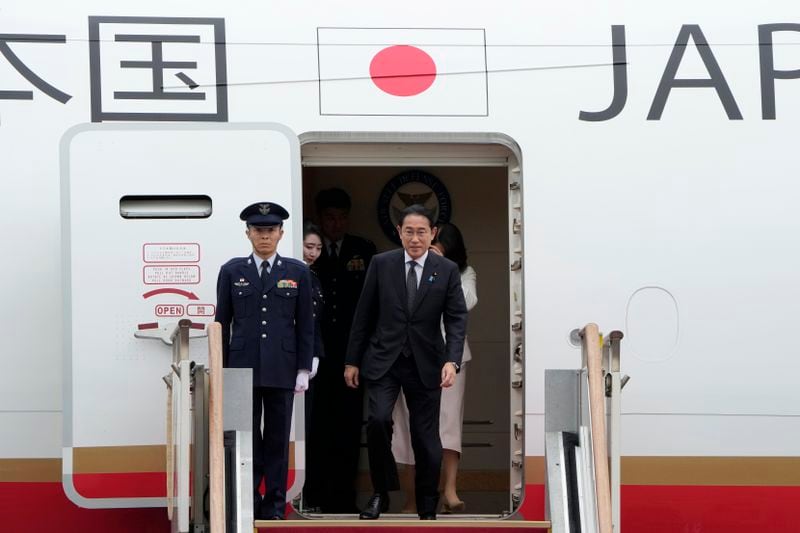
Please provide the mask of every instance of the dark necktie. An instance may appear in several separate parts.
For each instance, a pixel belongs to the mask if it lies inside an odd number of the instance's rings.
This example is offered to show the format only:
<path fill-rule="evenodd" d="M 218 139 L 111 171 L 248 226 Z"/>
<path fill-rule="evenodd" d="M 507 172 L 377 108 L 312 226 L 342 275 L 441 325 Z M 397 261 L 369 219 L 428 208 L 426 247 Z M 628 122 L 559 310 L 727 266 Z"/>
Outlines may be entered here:
<path fill-rule="evenodd" d="M 270 272 L 269 271 L 269 262 L 265 261 L 262 263 L 262 267 L 261 276 L 262 286 L 266 286 L 269 276 Z"/>
<path fill-rule="evenodd" d="M 409 268 L 406 281 L 407 295 L 407 303 L 409 312 L 412 312 L 417 290 L 417 275 L 415 267 L 418 265 L 414 260 L 408 262 Z"/>
<path fill-rule="evenodd" d="M 333 261 L 337 261 L 338 259 L 337 247 L 337 243 L 332 241 L 330 249 L 330 255 Z"/>

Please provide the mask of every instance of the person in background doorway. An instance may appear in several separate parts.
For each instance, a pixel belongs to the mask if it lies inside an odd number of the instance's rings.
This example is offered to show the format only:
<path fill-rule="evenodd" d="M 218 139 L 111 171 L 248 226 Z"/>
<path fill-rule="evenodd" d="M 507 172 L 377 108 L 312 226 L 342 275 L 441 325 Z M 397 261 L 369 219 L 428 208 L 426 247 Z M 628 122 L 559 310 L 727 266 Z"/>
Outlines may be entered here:
<path fill-rule="evenodd" d="M 312 269 L 311 273 L 313 314 L 315 327 L 314 336 L 314 355 L 310 377 L 309 387 L 305 394 L 305 425 L 306 433 L 305 437 L 306 445 L 306 470 L 310 472 L 319 472 L 320 466 L 310 464 L 321 455 L 316 452 L 315 446 L 325 446 L 320 439 L 313 434 L 314 426 L 312 422 L 314 415 L 314 396 L 316 389 L 316 380 L 312 380 L 317 373 L 319 363 L 324 357 L 325 353 L 322 338 L 321 326 L 324 303 L 324 299 L 320 282 L 316 273 Z M 322 233 L 318 226 L 308 222 L 304 226 L 302 247 L 303 253 L 303 260 L 310 268 L 322 253 Z M 307 476 L 304 486 L 304 493 L 312 494 L 319 489 L 313 486 L 319 482 L 317 478 Z M 304 505 L 304 511 L 312 513 L 319 512 L 319 508 Z"/>
<path fill-rule="evenodd" d="M 246 234 L 252 246 L 252 252 L 249 256 L 232 259 L 221 267 L 217 283 L 217 308 L 215 320 L 222 324 L 223 362 L 225 367 L 253 369 L 253 457 L 254 513 L 256 519 L 283 519 L 285 514 L 290 432 L 294 394 L 307 390 L 312 368 L 314 333 L 311 274 L 307 266 L 300 261 L 279 256 L 277 246 L 283 235 L 283 222 L 290 214 L 280 205 L 269 202 L 260 202 L 246 207 L 239 216 L 246 224 Z M 263 499 L 258 491 L 263 478 L 266 489 Z"/>
<path fill-rule="evenodd" d="M 317 374 L 319 362 L 325 355 L 321 329 L 321 320 L 324 304 L 324 299 L 321 284 L 318 275 L 311 269 L 313 315 L 315 324 L 314 355 L 313 366 L 310 378 L 313 378 Z M 303 262 L 310 267 L 314 264 L 319 257 L 322 251 L 322 234 L 319 227 L 309 222 L 305 224 L 303 234 Z"/>
<path fill-rule="evenodd" d="M 372 242 L 348 233 L 351 199 L 345 191 L 339 188 L 331 188 L 320 191 L 315 197 L 316 209 L 323 239 L 322 253 L 313 266 L 321 281 L 324 299 L 322 322 L 322 336 L 326 357 L 321 363 L 316 379 L 311 434 L 322 443 L 314 448 L 307 471 L 311 484 L 305 494 L 307 503 L 327 514 L 358 514 L 356 503 L 356 480 L 360 450 L 363 413 L 363 390 L 347 388 L 342 379 L 342 373 L 352 320 L 363 285 L 366 271 L 376 250 Z"/>
<path fill-rule="evenodd" d="M 461 369 L 453 387 L 442 390 L 439 429 L 443 451 L 442 474 L 443 479 L 442 504 L 442 512 L 449 513 L 464 510 L 465 504 L 457 495 L 457 473 L 461 452 L 465 386 L 467 373 L 468 363 L 472 358 L 468 343 L 465 338 Z M 438 230 L 430 251 L 448 258 L 458 265 L 465 302 L 468 311 L 477 305 L 476 274 L 473 268 L 467 264 L 467 252 L 461 232 L 455 225 L 448 223 L 438 224 Z M 392 451 L 397 463 L 406 464 L 401 477 L 401 486 L 406 496 L 403 512 L 416 513 L 415 495 L 414 490 L 415 464 L 409 429 L 408 411 L 404 396 L 400 395 L 393 414 L 394 428 L 394 437 L 392 441 Z"/>
<path fill-rule="evenodd" d="M 403 209 L 397 229 L 404 247 L 377 255 L 369 268 L 353 322 L 347 354 L 344 378 L 349 387 L 358 387 L 360 379 L 365 383 L 368 399 L 368 415 L 367 434 L 370 472 L 374 493 L 359 519 L 377 519 L 389 506 L 389 491 L 400 489 L 396 464 L 392 452 L 392 413 L 400 391 L 404 392 L 410 412 L 410 436 L 417 463 L 415 487 L 418 514 L 421 520 L 435 520 L 439 497 L 438 490 L 442 457 L 442 447 L 439 432 L 439 414 L 442 390 L 452 386 L 461 363 L 467 323 L 467 313 L 458 266 L 448 259 L 430 251 L 431 242 L 437 232 L 430 214 L 423 206 L 416 204 Z M 443 322 L 446 335 L 440 334 Z"/>

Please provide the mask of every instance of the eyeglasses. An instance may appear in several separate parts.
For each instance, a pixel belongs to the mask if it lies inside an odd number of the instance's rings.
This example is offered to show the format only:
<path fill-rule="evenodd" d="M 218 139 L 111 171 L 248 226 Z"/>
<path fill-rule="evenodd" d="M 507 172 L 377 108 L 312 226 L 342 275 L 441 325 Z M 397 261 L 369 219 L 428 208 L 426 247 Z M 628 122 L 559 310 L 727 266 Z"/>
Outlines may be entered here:
<path fill-rule="evenodd" d="M 430 229 L 423 228 L 416 231 L 410 228 L 402 229 L 402 234 L 404 237 L 411 238 L 415 236 L 415 235 L 420 238 L 423 238 L 427 236 L 431 233 Z"/>

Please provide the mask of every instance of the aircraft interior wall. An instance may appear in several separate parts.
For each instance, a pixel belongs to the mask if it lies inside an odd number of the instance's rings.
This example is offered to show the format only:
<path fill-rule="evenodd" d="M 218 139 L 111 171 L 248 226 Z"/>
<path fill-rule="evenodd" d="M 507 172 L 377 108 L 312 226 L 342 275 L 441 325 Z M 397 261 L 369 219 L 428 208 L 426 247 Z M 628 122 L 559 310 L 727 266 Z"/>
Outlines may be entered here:
<path fill-rule="evenodd" d="M 463 446 L 458 479 L 459 494 L 466 503 L 468 514 L 498 514 L 508 508 L 509 490 L 508 454 L 510 434 L 509 405 L 509 342 L 508 207 L 508 172 L 506 167 L 351 167 L 338 166 L 334 167 L 304 167 L 303 172 L 304 217 L 315 220 L 314 196 L 318 191 L 330 187 L 341 187 L 351 195 L 350 233 L 373 240 L 379 253 L 397 247 L 384 233 L 378 221 L 377 206 L 382 188 L 397 175 L 409 170 L 422 170 L 438 178 L 448 191 L 452 201 L 452 222 L 462 231 L 468 252 L 468 262 L 477 272 L 478 305 L 469 313 L 468 340 L 474 357 L 468 366 L 463 433 Z M 365 501 L 371 492 L 366 457 L 365 437 L 363 437 L 359 482 L 360 495 Z M 402 503 L 402 497 L 393 499 L 392 511 Z"/>

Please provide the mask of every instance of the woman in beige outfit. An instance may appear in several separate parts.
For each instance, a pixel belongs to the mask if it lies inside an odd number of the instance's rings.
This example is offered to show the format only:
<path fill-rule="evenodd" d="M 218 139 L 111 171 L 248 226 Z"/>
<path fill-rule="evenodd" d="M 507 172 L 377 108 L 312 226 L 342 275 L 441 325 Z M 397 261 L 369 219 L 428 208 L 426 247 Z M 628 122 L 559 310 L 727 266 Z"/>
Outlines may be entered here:
<path fill-rule="evenodd" d="M 443 451 L 443 462 L 442 479 L 443 483 L 442 504 L 442 512 L 446 513 L 463 510 L 465 506 L 457 495 L 456 486 L 457 470 L 461 452 L 465 384 L 471 353 L 469 346 L 465 339 L 461 369 L 453 386 L 442 390 L 440 414 L 440 435 Z M 477 303 L 476 274 L 473 268 L 467 265 L 467 254 L 462 236 L 455 224 L 443 223 L 438 228 L 436 239 L 431 248 L 431 252 L 440 254 L 456 263 L 461 271 L 461 281 L 467 309 L 471 310 Z M 395 406 L 393 417 L 393 429 L 392 450 L 396 462 L 406 465 L 401 480 L 402 487 L 406 495 L 406 503 L 402 512 L 415 512 L 414 477 L 414 456 L 410 441 L 408 413 L 404 397 L 401 393 Z"/>

